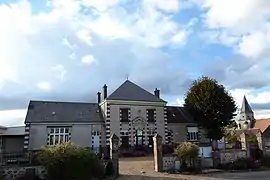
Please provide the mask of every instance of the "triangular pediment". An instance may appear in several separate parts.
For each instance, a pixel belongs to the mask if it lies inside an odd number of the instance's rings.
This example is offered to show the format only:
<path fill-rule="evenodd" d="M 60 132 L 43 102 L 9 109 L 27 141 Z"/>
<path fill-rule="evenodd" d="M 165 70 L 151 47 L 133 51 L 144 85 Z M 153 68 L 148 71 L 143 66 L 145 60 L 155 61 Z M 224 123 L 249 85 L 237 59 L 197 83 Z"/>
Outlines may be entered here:
<path fill-rule="evenodd" d="M 131 121 L 133 122 L 146 122 L 146 119 L 142 118 L 144 117 L 138 116 Z"/>
<path fill-rule="evenodd" d="M 132 120 L 132 124 L 135 128 L 136 129 L 141 129 L 145 128 L 146 124 L 146 119 L 143 118 L 139 116 L 137 117 Z"/>
<path fill-rule="evenodd" d="M 155 102 L 166 102 L 153 94 L 147 91 L 139 86 L 128 80 L 126 80 L 123 84 L 112 93 L 107 99 L 110 100 L 115 100 L 134 101 L 138 101 Z"/>

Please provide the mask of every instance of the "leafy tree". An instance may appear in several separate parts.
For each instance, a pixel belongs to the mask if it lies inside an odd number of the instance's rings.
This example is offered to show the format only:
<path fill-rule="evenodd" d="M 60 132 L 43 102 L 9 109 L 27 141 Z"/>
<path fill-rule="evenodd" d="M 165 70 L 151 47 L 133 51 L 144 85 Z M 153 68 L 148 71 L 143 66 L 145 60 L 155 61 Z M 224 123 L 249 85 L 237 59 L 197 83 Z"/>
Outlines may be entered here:
<path fill-rule="evenodd" d="M 85 148 L 80 147 L 76 147 L 76 146 L 70 143 L 66 143 L 58 145 L 48 146 L 42 149 L 40 153 L 38 154 L 38 158 L 41 164 L 47 169 L 48 173 L 48 180 L 60 180 L 58 179 L 72 180 L 76 179 L 83 180 L 88 180 L 100 177 L 103 173 L 103 168 L 97 156 L 91 151 Z"/>
<path fill-rule="evenodd" d="M 240 136 L 239 132 L 235 131 L 230 131 L 230 130 L 224 133 L 224 134 L 226 141 L 230 144 L 234 144 L 239 140 Z"/>
<path fill-rule="evenodd" d="M 219 84 L 216 80 L 208 77 L 203 76 L 203 77 L 196 80 L 192 83 L 192 85 L 188 91 L 185 96 L 185 101 L 184 105 L 187 109 L 189 113 L 193 116 L 195 122 L 206 130 L 209 137 L 214 140 L 218 140 L 222 138 L 224 133 L 225 128 L 233 123 L 233 118 L 236 114 L 235 113 L 237 109 L 236 104 L 232 96 L 225 90 L 224 86 Z"/>

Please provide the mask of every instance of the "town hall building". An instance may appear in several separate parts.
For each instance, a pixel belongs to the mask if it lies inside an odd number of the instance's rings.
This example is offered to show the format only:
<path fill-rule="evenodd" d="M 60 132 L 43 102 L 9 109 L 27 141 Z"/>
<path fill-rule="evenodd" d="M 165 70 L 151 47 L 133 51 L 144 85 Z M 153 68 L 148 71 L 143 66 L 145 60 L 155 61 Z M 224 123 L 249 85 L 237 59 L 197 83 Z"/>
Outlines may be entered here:
<path fill-rule="evenodd" d="M 88 102 L 69 102 L 47 101 L 30 101 L 25 121 L 25 127 L 24 148 L 27 150 L 34 150 L 39 149 L 45 145 L 50 145 L 70 141 L 77 145 L 97 149 L 104 147 L 109 144 L 109 138 L 114 132 L 120 139 L 120 144 L 122 147 L 141 146 L 153 147 L 153 136 L 157 133 L 162 136 L 164 144 L 171 144 L 175 142 L 180 142 L 189 141 L 196 142 L 200 144 L 210 144 L 209 139 L 205 138 L 202 130 L 196 126 L 191 117 L 183 107 L 175 106 L 167 106 L 167 102 L 160 97 L 160 90 L 156 89 L 152 94 L 127 79 L 120 87 L 115 90 L 112 94 L 108 95 L 108 89 L 107 85 L 103 85 L 102 92 L 97 92 L 97 102 L 92 103 Z"/>

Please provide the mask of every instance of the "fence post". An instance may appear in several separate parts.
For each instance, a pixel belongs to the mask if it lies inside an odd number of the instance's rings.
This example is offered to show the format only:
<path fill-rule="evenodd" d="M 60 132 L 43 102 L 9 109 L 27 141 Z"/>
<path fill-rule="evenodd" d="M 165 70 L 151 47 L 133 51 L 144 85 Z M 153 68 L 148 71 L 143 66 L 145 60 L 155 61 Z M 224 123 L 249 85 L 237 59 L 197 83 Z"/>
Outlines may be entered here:
<path fill-rule="evenodd" d="M 154 165 L 155 171 L 159 172 L 163 171 L 163 161 L 162 146 L 162 137 L 160 135 L 156 134 L 153 138 L 154 144 Z"/>
<path fill-rule="evenodd" d="M 110 159 L 112 160 L 113 164 L 114 170 L 116 177 L 119 176 L 119 138 L 114 134 L 112 134 L 110 138 Z"/>

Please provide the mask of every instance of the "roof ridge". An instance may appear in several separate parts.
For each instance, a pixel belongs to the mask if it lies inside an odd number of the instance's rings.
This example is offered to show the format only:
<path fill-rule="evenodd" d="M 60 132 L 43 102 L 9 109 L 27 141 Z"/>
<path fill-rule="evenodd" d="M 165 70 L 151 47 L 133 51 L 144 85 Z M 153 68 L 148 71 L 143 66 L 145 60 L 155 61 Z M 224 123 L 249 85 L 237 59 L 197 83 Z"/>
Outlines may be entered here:
<path fill-rule="evenodd" d="M 99 103 L 92 102 L 88 102 L 74 101 L 64 101 L 50 100 L 30 100 L 30 102 L 37 102 L 41 103 L 39 102 L 50 103 L 63 103 L 78 104 L 97 104 Z"/>
<path fill-rule="evenodd" d="M 129 80 L 127 80 L 123 83 L 106 98 L 109 100 L 118 100 L 137 101 L 141 101 L 158 102 L 167 102 L 156 96 L 152 93 L 148 91 L 140 86 Z"/>

